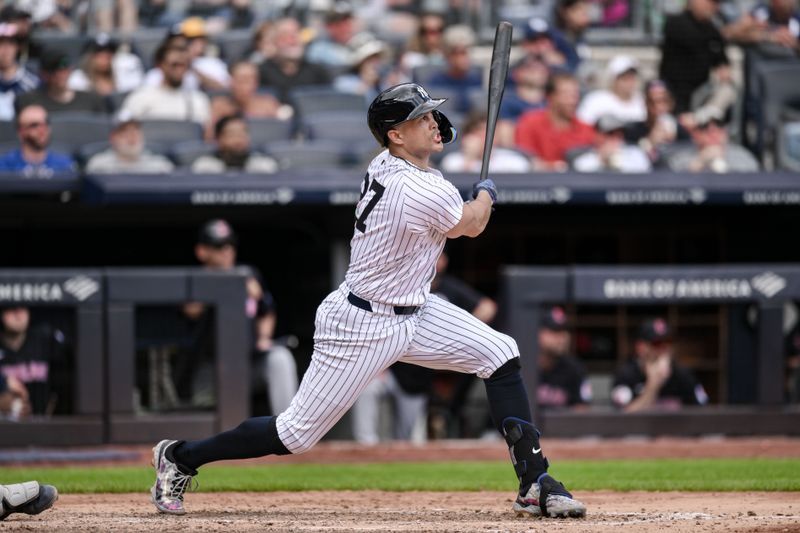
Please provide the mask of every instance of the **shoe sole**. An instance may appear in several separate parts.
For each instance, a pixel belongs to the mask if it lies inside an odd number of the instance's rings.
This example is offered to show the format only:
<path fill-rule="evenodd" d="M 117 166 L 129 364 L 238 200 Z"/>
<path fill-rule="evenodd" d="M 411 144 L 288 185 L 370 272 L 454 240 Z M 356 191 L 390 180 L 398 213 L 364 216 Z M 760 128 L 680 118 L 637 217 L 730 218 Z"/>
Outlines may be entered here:
<path fill-rule="evenodd" d="M 156 482 L 151 488 L 151 501 L 159 512 L 167 514 L 178 515 L 183 515 L 187 513 L 184 509 L 178 510 L 174 510 L 162 507 L 157 501 L 156 496 Z M 152 448 L 151 466 L 156 470 L 156 475 L 158 475 L 157 467 L 156 466 L 160 460 L 160 450 L 161 442 Z"/>
<path fill-rule="evenodd" d="M 547 517 L 552 518 L 584 518 L 586 514 L 585 508 L 573 508 L 571 509 L 565 509 L 557 511 L 548 511 Z M 539 507 L 523 507 L 516 503 L 513 505 L 513 510 L 518 517 L 542 518 L 544 515 Z"/>

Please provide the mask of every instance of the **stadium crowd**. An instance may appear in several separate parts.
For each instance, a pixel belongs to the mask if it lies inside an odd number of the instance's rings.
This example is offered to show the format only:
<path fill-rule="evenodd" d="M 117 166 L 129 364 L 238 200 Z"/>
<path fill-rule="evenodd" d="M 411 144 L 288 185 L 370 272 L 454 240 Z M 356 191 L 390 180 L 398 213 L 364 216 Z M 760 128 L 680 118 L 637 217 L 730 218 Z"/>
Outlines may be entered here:
<path fill-rule="evenodd" d="M 0 17 L 0 169 L 44 177 L 69 168 L 104 173 L 124 172 L 161 173 L 180 167 L 193 171 L 266 173 L 306 165 L 363 165 L 376 152 L 363 119 L 364 109 L 380 89 L 413 79 L 436 96 L 450 99 L 443 109 L 465 135 L 442 154 L 448 171 L 473 171 L 480 152 L 487 76 L 486 43 L 464 12 L 447 2 L 321 2 L 319 9 L 297 9 L 292 2 L 263 8 L 248 0 L 127 0 L 27 2 L 6 2 Z M 764 167 L 763 141 L 744 148 L 747 118 L 760 118 L 739 62 L 733 62 L 726 51 L 734 43 L 784 60 L 797 60 L 800 19 L 794 0 L 771 0 L 759 3 L 686 0 L 685 9 L 666 16 L 662 28 L 660 65 L 642 65 L 633 49 L 598 62 L 585 38 L 593 26 L 615 27 L 627 23 L 637 7 L 628 1 L 557 0 L 549 15 L 516 21 L 516 45 L 496 137 L 495 170 L 507 172 L 564 171 L 646 172 L 654 168 L 691 172 L 754 171 Z"/>

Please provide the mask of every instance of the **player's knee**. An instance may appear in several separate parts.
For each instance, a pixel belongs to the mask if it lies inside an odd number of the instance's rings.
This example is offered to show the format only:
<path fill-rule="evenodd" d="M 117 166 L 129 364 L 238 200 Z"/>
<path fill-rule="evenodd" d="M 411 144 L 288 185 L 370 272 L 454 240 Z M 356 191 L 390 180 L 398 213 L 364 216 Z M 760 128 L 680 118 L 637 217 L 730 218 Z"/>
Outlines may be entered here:
<path fill-rule="evenodd" d="M 315 439 L 311 441 L 299 441 L 295 442 L 289 450 L 293 455 L 297 455 L 305 453 L 309 451 L 313 448 L 317 441 Z"/>
<path fill-rule="evenodd" d="M 512 375 L 519 373 L 521 368 L 520 357 L 515 357 L 507 361 L 493 372 L 494 373 L 485 380 L 489 382 L 497 381 Z"/>

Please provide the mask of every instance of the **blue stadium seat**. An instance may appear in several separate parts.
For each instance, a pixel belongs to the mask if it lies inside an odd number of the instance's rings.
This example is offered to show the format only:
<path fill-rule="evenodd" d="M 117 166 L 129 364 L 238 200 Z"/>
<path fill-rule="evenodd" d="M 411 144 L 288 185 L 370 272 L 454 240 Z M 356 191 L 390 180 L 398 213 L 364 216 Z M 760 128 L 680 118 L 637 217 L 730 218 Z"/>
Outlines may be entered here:
<path fill-rule="evenodd" d="M 265 152 L 277 160 L 281 169 L 320 168 L 336 168 L 344 165 L 346 161 L 346 151 L 343 144 L 327 140 L 301 142 L 285 141 L 270 143 L 264 147 Z"/>
<path fill-rule="evenodd" d="M 142 129 L 145 139 L 148 144 L 153 144 L 162 143 L 172 145 L 184 141 L 203 139 L 203 129 L 201 125 L 195 122 L 179 120 L 141 120 Z"/>
<path fill-rule="evenodd" d="M 0 121 L 0 143 L 11 142 L 18 140 L 15 123 L 12 119 L 12 121 Z"/>
<path fill-rule="evenodd" d="M 108 116 L 89 113 L 69 112 L 55 113 L 50 115 L 52 141 L 68 147 L 70 152 L 77 152 L 83 145 L 108 140 L 111 129 L 111 124 Z"/>
<path fill-rule="evenodd" d="M 251 119 L 247 120 L 251 139 L 253 145 L 261 145 L 275 141 L 282 141 L 291 139 L 294 128 L 292 121 L 285 121 L 265 118 L 261 119 Z"/>
<path fill-rule="evenodd" d="M 235 30 L 231 31 L 227 31 L 218 35 L 214 39 L 221 49 L 221 57 L 230 65 L 243 58 L 249 49 L 253 39 L 253 33 L 248 30 Z"/>
<path fill-rule="evenodd" d="M 363 118 L 368 107 L 368 103 L 363 96 L 341 92 L 329 87 L 304 87 L 291 90 L 290 99 L 301 119 L 320 112 L 337 111 L 349 111 L 360 114 Z"/>
<path fill-rule="evenodd" d="M 351 111 L 331 111 L 307 116 L 303 118 L 304 128 L 310 139 L 321 140 L 329 140 L 342 142 L 350 144 L 354 143 L 375 144 L 375 140 L 370 131 L 364 113 L 355 113 Z"/>
<path fill-rule="evenodd" d="M 213 144 L 197 140 L 193 140 L 178 143 L 173 145 L 170 154 L 171 158 L 177 166 L 186 168 L 190 167 L 199 157 L 213 153 L 217 147 Z"/>

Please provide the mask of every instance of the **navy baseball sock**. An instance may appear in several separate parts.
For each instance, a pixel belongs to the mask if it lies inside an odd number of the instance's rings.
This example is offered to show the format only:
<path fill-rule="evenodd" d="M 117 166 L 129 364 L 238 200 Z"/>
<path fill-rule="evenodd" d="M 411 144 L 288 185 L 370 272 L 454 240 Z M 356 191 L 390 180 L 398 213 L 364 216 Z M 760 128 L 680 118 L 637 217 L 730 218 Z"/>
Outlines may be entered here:
<path fill-rule="evenodd" d="M 520 372 L 520 361 L 518 357 L 508 361 L 499 368 L 488 378 L 484 380 L 491 416 L 496 428 L 500 433 L 504 435 L 503 421 L 511 416 L 528 422 L 532 422 L 527 393 Z"/>
<path fill-rule="evenodd" d="M 539 476 L 547 471 L 548 463 L 541 451 L 538 431 L 533 424 L 526 390 L 520 374 L 520 362 L 518 357 L 507 362 L 495 371 L 485 382 L 492 419 L 509 446 L 515 470 L 520 481 L 520 494 L 524 495 Z"/>
<path fill-rule="evenodd" d="M 254 458 L 273 454 L 278 455 L 285 455 L 290 453 L 282 443 L 277 432 L 275 416 L 249 418 L 233 429 L 216 435 L 207 439 L 195 441 L 180 441 L 166 450 L 167 458 L 175 462 L 184 473 L 194 475 L 197 468 L 207 463 L 222 460 Z"/>

